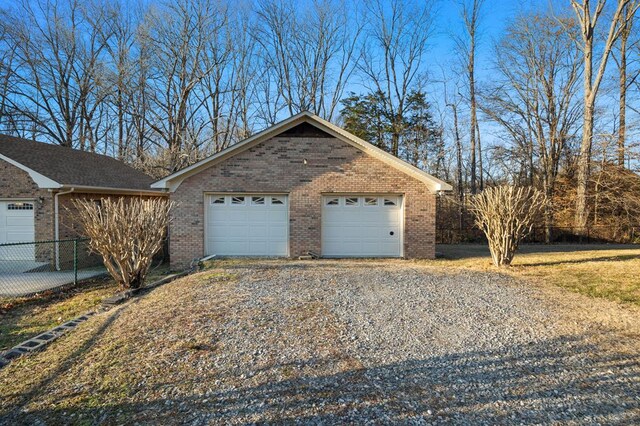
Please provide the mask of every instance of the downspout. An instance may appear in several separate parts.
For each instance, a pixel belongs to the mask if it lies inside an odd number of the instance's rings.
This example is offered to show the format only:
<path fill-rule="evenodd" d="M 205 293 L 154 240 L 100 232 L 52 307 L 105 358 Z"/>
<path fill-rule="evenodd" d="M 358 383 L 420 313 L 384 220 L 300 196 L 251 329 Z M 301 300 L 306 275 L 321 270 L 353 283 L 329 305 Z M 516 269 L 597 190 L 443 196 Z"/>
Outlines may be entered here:
<path fill-rule="evenodd" d="M 59 201 L 58 197 L 61 195 L 65 195 L 73 192 L 76 188 L 72 188 L 67 191 L 62 192 L 58 192 L 54 194 L 54 230 L 55 250 L 56 270 L 60 271 L 59 256 Z"/>

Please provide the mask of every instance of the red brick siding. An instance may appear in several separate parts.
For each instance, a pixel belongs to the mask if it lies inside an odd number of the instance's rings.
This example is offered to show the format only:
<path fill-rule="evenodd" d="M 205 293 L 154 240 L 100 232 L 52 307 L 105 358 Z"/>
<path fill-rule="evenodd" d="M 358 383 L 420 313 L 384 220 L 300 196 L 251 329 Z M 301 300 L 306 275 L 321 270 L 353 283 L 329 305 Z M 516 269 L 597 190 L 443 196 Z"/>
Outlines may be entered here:
<path fill-rule="evenodd" d="M 433 258 L 435 254 L 435 196 L 424 183 L 335 138 L 275 137 L 204 170 L 184 180 L 171 197 L 177 204 L 173 214 L 174 218 L 170 227 L 170 242 L 171 262 L 174 267 L 183 267 L 193 259 L 204 255 L 204 193 L 209 192 L 269 192 L 289 194 L 290 245 L 290 255 L 294 257 L 310 251 L 321 253 L 321 210 L 323 193 L 361 193 L 400 194 L 404 196 L 405 231 L 404 240 L 404 255 L 408 258 Z"/>
<path fill-rule="evenodd" d="M 39 189 L 37 185 L 26 172 L 0 159 L 0 198 L 9 199 L 30 199 L 34 200 L 35 239 L 39 241 L 45 240 L 49 240 L 53 238 L 53 199 L 51 194 L 46 190 Z"/>
<path fill-rule="evenodd" d="M 78 199 L 93 200 L 101 200 L 105 198 L 109 198 L 113 199 L 122 197 L 127 198 L 140 198 L 141 196 L 137 195 L 118 195 L 91 193 L 82 193 L 74 192 L 59 196 L 59 229 L 60 239 L 68 239 L 85 236 L 81 223 L 78 220 L 77 208 L 73 201 Z M 150 198 L 147 196 L 142 196 L 144 198 Z"/>

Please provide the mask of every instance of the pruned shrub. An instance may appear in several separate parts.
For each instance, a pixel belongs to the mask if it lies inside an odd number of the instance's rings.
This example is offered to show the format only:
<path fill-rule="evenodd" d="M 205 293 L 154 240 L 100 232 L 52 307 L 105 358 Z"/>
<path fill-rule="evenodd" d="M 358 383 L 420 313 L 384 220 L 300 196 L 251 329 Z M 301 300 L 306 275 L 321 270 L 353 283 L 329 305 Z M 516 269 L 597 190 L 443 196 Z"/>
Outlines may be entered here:
<path fill-rule="evenodd" d="M 89 248 L 102 256 L 105 266 L 110 274 L 123 289 L 137 289 L 143 285 L 155 254 L 162 248 L 169 220 L 169 215 L 172 205 L 168 200 L 160 198 L 126 198 L 122 197 L 117 199 L 103 198 L 99 204 L 91 200 L 75 199 L 74 203 L 86 236 L 90 238 Z"/>
<path fill-rule="evenodd" d="M 482 193 L 471 197 L 470 208 L 475 217 L 475 223 L 486 234 L 493 262 L 497 266 L 507 266 L 511 264 L 519 243 L 524 238 L 531 232 L 536 219 L 542 213 L 547 201 L 543 192 L 531 187 L 500 186 L 485 189 Z"/>

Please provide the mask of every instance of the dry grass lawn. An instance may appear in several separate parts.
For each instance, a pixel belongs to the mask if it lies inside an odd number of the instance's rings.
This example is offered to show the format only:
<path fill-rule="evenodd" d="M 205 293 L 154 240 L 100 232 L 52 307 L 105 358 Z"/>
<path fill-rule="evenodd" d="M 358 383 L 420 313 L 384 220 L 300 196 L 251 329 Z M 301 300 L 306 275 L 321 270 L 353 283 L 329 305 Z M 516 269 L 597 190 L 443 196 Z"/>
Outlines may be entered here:
<path fill-rule="evenodd" d="M 486 271 L 501 271 L 520 277 L 530 278 L 538 282 L 550 284 L 593 297 L 605 298 L 613 301 L 632 304 L 640 306 L 640 247 L 626 245 L 524 245 L 516 255 L 512 267 L 497 269 L 492 264 L 488 248 L 481 245 L 462 244 L 458 245 L 438 245 L 439 258 L 429 264 Z"/>
<path fill-rule="evenodd" d="M 104 298 L 111 296 L 120 290 L 111 278 L 102 277 L 86 281 L 62 291 L 50 291 L 28 297 L 10 298 L 0 298 L 0 351 L 8 349 L 28 339 L 53 328 L 62 323 L 74 318 L 99 305 Z M 160 278 L 168 273 L 168 268 L 164 265 L 153 270 L 150 275 L 148 281 L 152 281 Z"/>
<path fill-rule="evenodd" d="M 83 283 L 76 287 L 65 291 L 49 292 L 30 297 L 10 298 L 0 298 L 0 351 L 8 349 L 34 336 L 46 331 L 87 311 L 100 304 L 103 298 L 113 295 L 117 291 L 117 287 L 113 281 L 107 278 L 100 278 Z"/>
<path fill-rule="evenodd" d="M 0 424 L 201 424 L 222 423 L 251 424 L 264 422 L 327 419 L 359 409 L 373 419 L 389 408 L 406 414 L 406 407 L 398 403 L 419 394 L 419 384 L 444 364 L 457 369 L 459 377 L 477 377 L 480 381 L 494 366 L 505 373 L 504 380 L 488 379 L 487 389 L 498 385 L 514 391 L 526 382 L 522 400 L 534 400 L 549 390 L 544 380 L 533 392 L 529 383 L 538 383 L 538 378 L 558 376 L 558 364 L 576 365 L 573 350 L 568 349 L 566 337 L 586 340 L 582 349 L 598 360 L 580 367 L 587 373 L 582 394 L 600 401 L 602 391 L 619 392 L 610 382 L 628 380 L 631 391 L 637 384 L 637 334 L 619 333 L 604 323 L 593 335 L 585 337 L 582 326 L 592 331 L 594 325 L 557 313 L 558 329 L 552 328 L 566 342 L 555 348 L 548 338 L 539 345 L 519 345 L 514 353 L 504 358 L 500 348 L 498 358 L 482 358 L 472 372 L 462 358 L 485 353 L 475 351 L 418 367 L 414 360 L 399 373 L 396 365 L 366 366 L 353 352 L 349 329 L 354 325 L 336 315 L 332 288 L 339 285 L 326 281 L 321 262 L 262 261 L 261 266 L 251 266 L 248 260 L 220 262 L 208 270 L 179 279 L 109 311 L 100 313 L 38 354 L 19 358 L 0 371 Z M 342 275 L 350 267 L 404 268 L 406 275 L 438 269 L 440 274 L 458 274 L 457 268 L 491 269 L 481 249 L 469 247 L 455 258 L 451 251 L 448 259 L 416 263 L 398 260 L 334 261 L 327 267 Z M 592 262 L 630 262 L 622 254 L 593 250 L 578 254 L 531 253 L 519 257 L 511 273 L 532 275 L 566 266 L 571 277 L 577 276 L 571 265 Z M 588 301 L 585 311 L 589 318 L 600 308 L 612 309 L 607 318 L 616 316 L 622 310 L 617 304 L 577 296 L 577 307 Z M 306 280 L 295 280 L 297 270 L 318 278 L 310 283 L 329 287 L 327 293 L 295 292 L 305 287 Z M 494 419 L 504 419 L 492 400 L 479 399 L 471 406 L 462 406 L 462 410 L 496 412 Z M 452 404 L 443 396 L 431 396 L 432 387 L 428 387 L 429 408 L 440 407 L 444 410 Z M 463 391 L 454 375 L 452 396 L 473 392 L 477 383 Z M 521 360 L 522 371 L 506 366 L 528 351 L 534 352 Z M 403 385 L 386 394 L 387 375 Z M 534 373 L 530 369 L 547 356 L 551 356 L 543 370 Z M 437 324 L 439 318 L 427 316 L 422 328 Z M 458 294 L 449 294 L 443 303 L 458 301 Z M 624 418 L 632 418 L 634 407 L 627 407 Z M 365 294 L 360 299 L 366 306 L 372 299 Z M 559 391 L 572 397 L 573 387 Z M 558 347 L 567 353 L 555 359 Z M 621 377 L 600 377 L 614 371 Z M 554 310 L 556 305 L 557 299 L 549 299 Z M 501 393 L 497 400 L 510 399 Z M 549 351 L 543 357 L 537 350 Z M 350 275 L 343 275 L 348 286 Z M 405 373 L 413 382 L 402 379 Z M 600 260 L 591 259 L 599 252 Z M 621 257 L 611 261 L 604 257 Z M 600 347 L 599 339 L 607 339 Z"/>

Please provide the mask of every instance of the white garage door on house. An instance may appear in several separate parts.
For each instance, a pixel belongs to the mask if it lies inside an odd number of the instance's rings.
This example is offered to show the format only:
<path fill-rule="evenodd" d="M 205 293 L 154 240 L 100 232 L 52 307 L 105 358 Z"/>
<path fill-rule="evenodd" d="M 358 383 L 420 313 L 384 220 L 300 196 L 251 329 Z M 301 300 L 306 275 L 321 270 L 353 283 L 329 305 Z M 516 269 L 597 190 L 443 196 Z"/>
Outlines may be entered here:
<path fill-rule="evenodd" d="M 288 234 L 289 225 L 288 220 L 288 199 L 287 195 L 271 194 L 242 194 L 218 195 L 207 195 L 206 206 L 206 255 L 250 256 L 288 256 L 289 247 Z"/>
<path fill-rule="evenodd" d="M 402 196 L 348 195 L 346 196 L 324 196 L 322 212 L 322 255 L 330 257 L 402 257 L 403 221 Z"/>
<path fill-rule="evenodd" d="M 12 243 L 31 242 L 35 241 L 34 212 L 34 202 L 28 201 L 0 201 L 0 244 Z M 34 260 L 34 245 L 18 245 L 20 246 L 0 247 L 0 259 L 5 260 Z"/>

